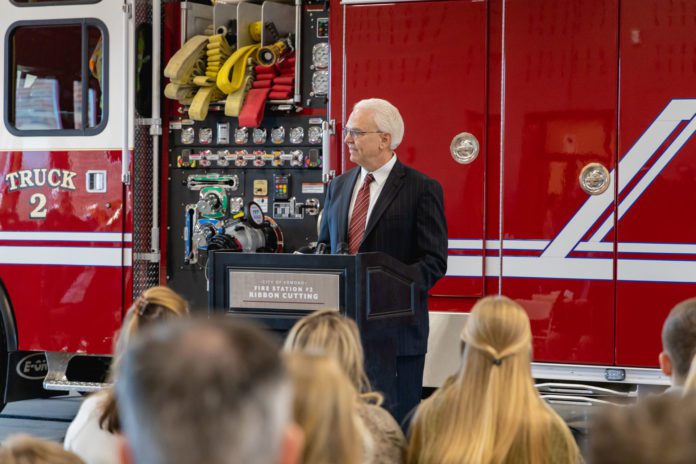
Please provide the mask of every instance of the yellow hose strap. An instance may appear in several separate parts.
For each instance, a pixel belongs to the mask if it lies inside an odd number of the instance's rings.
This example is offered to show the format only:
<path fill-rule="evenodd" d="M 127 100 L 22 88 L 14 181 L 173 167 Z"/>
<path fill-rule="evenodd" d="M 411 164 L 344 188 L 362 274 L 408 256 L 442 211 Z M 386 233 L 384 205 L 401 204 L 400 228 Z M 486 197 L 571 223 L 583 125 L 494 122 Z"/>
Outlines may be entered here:
<path fill-rule="evenodd" d="M 261 20 L 253 23 L 252 22 L 249 26 L 249 33 L 251 37 L 252 40 L 256 42 L 260 42 L 261 41 L 262 29 L 262 24 Z"/>
<path fill-rule="evenodd" d="M 230 94 L 241 87 L 244 79 L 244 73 L 249 57 L 259 48 L 258 44 L 242 47 L 236 51 L 227 59 L 217 75 L 217 86 L 224 94 Z M 232 75 L 230 79 L 230 71 Z"/>
<path fill-rule="evenodd" d="M 196 35 L 187 41 L 182 48 L 175 53 L 169 61 L 164 70 L 164 76 L 176 81 L 185 81 L 187 75 L 191 75 L 192 71 L 200 57 L 208 41 L 208 37 L 203 35 Z"/>
<path fill-rule="evenodd" d="M 215 75 L 213 75 L 211 80 L 211 78 L 207 76 L 198 76 L 193 79 L 193 84 L 197 86 L 206 87 L 210 86 L 215 84 Z"/>
<path fill-rule="evenodd" d="M 191 84 L 195 76 L 202 75 L 205 73 L 206 63 L 204 59 L 197 60 L 192 68 L 188 69 L 187 73 L 178 79 L 172 78 L 171 82 L 184 85 L 187 84 Z"/>
<path fill-rule="evenodd" d="M 209 79 L 205 81 L 200 79 L 195 83 L 198 85 L 209 85 L 208 80 L 214 85 L 221 67 L 221 63 L 227 60 L 230 55 L 232 50 L 224 36 L 220 35 L 212 35 L 207 46 L 208 49 L 206 53 L 207 57 L 207 65 L 205 71 L 205 76 Z"/>
<path fill-rule="evenodd" d="M 206 118 L 209 108 L 210 102 L 220 100 L 223 96 L 215 86 L 211 86 L 207 87 L 201 87 L 196 94 L 189 108 L 188 113 L 190 118 L 197 121 L 202 121 Z"/>
<path fill-rule="evenodd" d="M 191 103 L 198 89 L 196 86 L 188 84 L 180 84 L 170 83 L 165 86 L 164 92 L 165 96 L 170 99 L 179 101 L 182 105 L 187 105 Z"/>
<path fill-rule="evenodd" d="M 243 83 L 241 87 L 227 96 L 225 107 L 225 116 L 238 117 L 248 93 L 252 85 L 254 79 L 253 72 L 249 71 L 245 74 Z"/>

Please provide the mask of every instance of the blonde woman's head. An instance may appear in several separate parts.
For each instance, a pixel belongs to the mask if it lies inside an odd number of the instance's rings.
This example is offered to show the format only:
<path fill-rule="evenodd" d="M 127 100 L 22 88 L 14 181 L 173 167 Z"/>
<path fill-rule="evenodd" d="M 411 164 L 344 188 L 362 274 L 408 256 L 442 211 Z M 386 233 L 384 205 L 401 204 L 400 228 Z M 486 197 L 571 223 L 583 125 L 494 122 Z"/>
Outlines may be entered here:
<path fill-rule="evenodd" d="M 0 463 L 5 464 L 84 464 L 82 460 L 76 455 L 66 450 L 60 444 L 32 437 L 28 435 L 20 434 L 11 436 L 5 440 L 0 448 Z"/>
<path fill-rule="evenodd" d="M 144 291 L 133 303 L 126 313 L 120 332 L 117 337 L 116 348 L 115 352 L 117 356 L 122 354 L 126 348 L 131 338 L 140 330 L 144 327 L 154 322 L 163 321 L 188 315 L 189 311 L 188 303 L 179 294 L 167 287 L 163 286 L 156 286 Z"/>
<path fill-rule="evenodd" d="M 126 351 L 131 339 L 143 328 L 152 324 L 166 321 L 188 315 L 189 311 L 188 303 L 179 294 L 167 287 L 157 286 L 144 291 L 133 303 L 127 311 L 120 331 L 117 335 L 114 352 L 114 359 L 111 366 L 110 378 L 113 382 L 121 358 Z M 102 392 L 105 396 L 101 406 L 102 410 L 99 422 L 101 428 L 112 433 L 120 432 L 120 423 L 114 391 L 110 388 Z"/>
<path fill-rule="evenodd" d="M 295 422 L 303 429 L 305 436 L 305 445 L 301 461 L 305 464 L 323 464 L 332 463 L 355 464 L 362 462 L 363 456 L 363 429 L 356 411 L 357 394 L 342 368 L 331 357 L 301 353 L 291 353 L 286 355 L 286 362 L 294 387 L 294 397 L 293 410 Z"/>
<path fill-rule="evenodd" d="M 344 371 L 358 392 L 365 393 L 370 391 L 370 385 L 364 367 L 364 354 L 357 325 L 353 321 L 330 310 L 320 310 L 302 318 L 293 326 L 286 339 L 284 346 L 284 352 L 301 352 L 317 354 L 324 354 L 335 359 Z"/>
<path fill-rule="evenodd" d="M 509 298 L 502 296 L 493 296 L 481 299 L 475 304 L 464 328 L 461 334 L 461 338 L 465 345 L 464 352 L 464 368 L 474 368 L 486 370 L 496 367 L 501 367 L 512 363 L 517 364 L 528 365 L 531 359 L 532 338 L 529 318 L 521 306 Z"/>
<path fill-rule="evenodd" d="M 512 461 L 542 463 L 577 463 L 579 454 L 572 436 L 560 417 L 547 406 L 536 391 L 531 373 L 532 335 L 528 316 L 520 305 L 505 296 L 494 296 L 481 299 L 474 305 L 461 336 L 464 346 L 461 370 L 449 382 L 419 406 L 412 425 L 407 463 L 436 464 L 455 462 L 506 463 Z"/>

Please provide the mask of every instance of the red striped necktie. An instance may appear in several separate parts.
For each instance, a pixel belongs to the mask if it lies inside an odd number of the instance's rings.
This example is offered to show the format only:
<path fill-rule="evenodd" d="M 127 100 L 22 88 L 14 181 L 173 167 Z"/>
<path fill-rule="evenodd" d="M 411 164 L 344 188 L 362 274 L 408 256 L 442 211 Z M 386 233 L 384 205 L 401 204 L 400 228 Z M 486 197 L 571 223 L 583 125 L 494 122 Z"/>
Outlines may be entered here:
<path fill-rule="evenodd" d="M 370 184 L 374 179 L 373 175 L 369 173 L 365 177 L 362 185 L 359 191 L 355 202 L 348 232 L 349 250 L 350 254 L 356 254 L 362 241 L 365 231 L 367 214 L 370 202 Z"/>

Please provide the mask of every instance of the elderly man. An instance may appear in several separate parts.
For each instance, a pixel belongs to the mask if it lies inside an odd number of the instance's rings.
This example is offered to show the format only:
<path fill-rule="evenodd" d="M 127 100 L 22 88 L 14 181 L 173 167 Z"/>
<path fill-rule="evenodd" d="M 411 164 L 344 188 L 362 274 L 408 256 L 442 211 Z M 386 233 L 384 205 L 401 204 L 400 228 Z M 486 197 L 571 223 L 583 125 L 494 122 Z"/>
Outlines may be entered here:
<path fill-rule="evenodd" d="M 427 291 L 445 274 L 447 265 L 447 227 L 444 212 L 442 187 L 438 182 L 401 163 L 394 152 L 403 138 L 404 124 L 397 108 L 383 99 L 368 99 L 357 102 L 346 124 L 344 140 L 350 152 L 350 159 L 359 166 L 333 180 L 328 189 L 318 243 L 329 245 L 334 254 L 346 247 L 349 253 L 381 251 L 414 268 L 420 277 L 422 303 L 417 315 L 417 325 L 399 329 L 393 335 L 395 340 L 397 360 L 395 385 L 397 391 L 390 392 L 388 386 L 376 385 L 386 391 L 392 412 L 399 421 L 420 401 L 428 332 Z"/>
<path fill-rule="evenodd" d="M 302 433 L 291 417 L 292 390 L 275 344 L 257 329 L 226 319 L 183 320 L 145 330 L 132 344 L 122 360 L 116 385 L 120 416 L 125 437 L 121 451 L 121 462 L 140 464 L 188 464 L 195 463 L 218 464 L 244 463 L 249 464 L 293 464 L 298 462 L 302 449 Z"/>

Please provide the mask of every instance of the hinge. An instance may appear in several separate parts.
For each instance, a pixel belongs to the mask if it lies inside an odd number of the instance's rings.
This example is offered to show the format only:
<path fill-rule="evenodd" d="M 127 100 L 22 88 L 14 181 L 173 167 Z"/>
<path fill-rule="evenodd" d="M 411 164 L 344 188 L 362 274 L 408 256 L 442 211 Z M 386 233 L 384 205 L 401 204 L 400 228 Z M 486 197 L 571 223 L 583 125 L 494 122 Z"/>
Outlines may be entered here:
<path fill-rule="evenodd" d="M 336 135 L 336 123 L 334 119 L 333 119 L 326 121 L 322 122 L 322 129 L 328 132 L 329 135 Z"/>
<path fill-rule="evenodd" d="M 150 135 L 156 136 L 162 135 L 162 118 L 137 118 L 134 123 L 138 126 L 150 126 L 150 132 L 149 130 Z"/>
<path fill-rule="evenodd" d="M 124 2 L 122 6 L 122 11 L 127 14 L 128 18 L 131 18 L 132 16 L 132 4 L 125 2 Z"/>
<path fill-rule="evenodd" d="M 134 253 L 134 257 L 133 255 L 135 261 L 145 261 L 153 263 L 159 263 L 160 261 L 160 254 L 158 253 Z"/>

